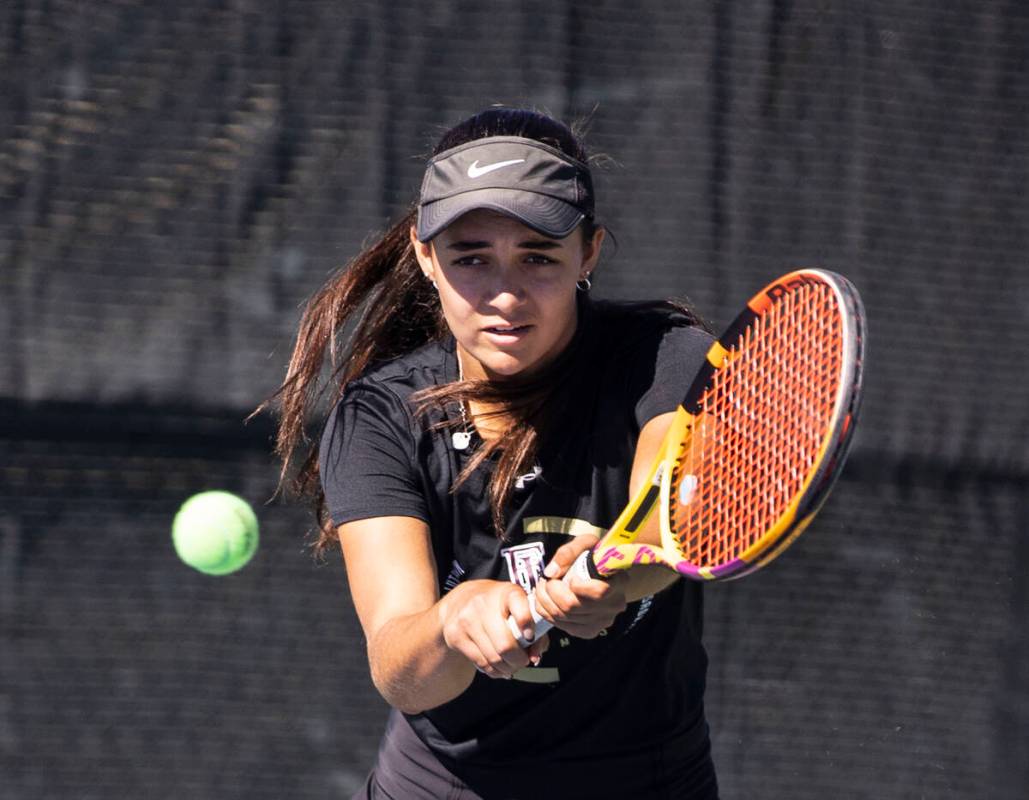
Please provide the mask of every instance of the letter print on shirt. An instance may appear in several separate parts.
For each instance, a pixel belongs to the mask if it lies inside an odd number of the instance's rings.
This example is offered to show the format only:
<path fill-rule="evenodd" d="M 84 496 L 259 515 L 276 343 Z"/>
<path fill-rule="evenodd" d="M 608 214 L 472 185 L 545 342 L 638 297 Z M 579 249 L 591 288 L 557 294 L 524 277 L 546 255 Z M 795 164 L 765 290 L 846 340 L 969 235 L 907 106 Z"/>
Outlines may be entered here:
<path fill-rule="evenodd" d="M 542 542 L 533 542 L 501 549 L 501 553 L 506 562 L 510 580 L 521 586 L 526 593 L 531 593 L 535 586 L 544 566 L 545 549 Z"/>

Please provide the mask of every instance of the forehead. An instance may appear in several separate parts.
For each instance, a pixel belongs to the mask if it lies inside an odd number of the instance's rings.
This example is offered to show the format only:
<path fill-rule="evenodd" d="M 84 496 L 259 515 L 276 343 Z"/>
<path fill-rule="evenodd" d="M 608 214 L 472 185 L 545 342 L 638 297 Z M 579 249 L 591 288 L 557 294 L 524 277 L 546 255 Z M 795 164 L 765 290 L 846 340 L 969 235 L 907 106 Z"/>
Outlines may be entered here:
<path fill-rule="evenodd" d="M 475 209 L 463 215 L 441 232 L 438 238 L 448 241 L 471 240 L 493 240 L 503 238 L 522 240 L 541 240 L 561 242 L 561 239 L 553 239 L 537 232 L 510 216 L 487 209 Z"/>

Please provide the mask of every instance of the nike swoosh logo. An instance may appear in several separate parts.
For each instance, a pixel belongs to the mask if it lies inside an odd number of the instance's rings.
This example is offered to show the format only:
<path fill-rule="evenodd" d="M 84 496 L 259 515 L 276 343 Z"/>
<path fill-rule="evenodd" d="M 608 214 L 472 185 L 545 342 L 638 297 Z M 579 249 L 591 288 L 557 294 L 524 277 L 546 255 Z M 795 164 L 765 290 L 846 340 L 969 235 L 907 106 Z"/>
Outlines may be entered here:
<path fill-rule="evenodd" d="M 519 163 L 523 163 L 526 159 L 515 159 L 506 161 L 498 162 L 481 167 L 478 166 L 478 160 L 472 163 L 467 170 L 468 177 L 472 178 L 476 178 L 493 171 L 501 168 Z"/>

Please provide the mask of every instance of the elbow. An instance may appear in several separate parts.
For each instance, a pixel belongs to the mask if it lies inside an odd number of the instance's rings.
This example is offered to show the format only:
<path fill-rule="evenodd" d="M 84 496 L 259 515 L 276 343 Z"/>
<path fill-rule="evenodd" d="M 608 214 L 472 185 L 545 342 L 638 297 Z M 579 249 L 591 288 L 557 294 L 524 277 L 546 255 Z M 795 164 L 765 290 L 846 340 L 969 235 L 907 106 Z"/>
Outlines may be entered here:
<path fill-rule="evenodd" d="M 420 704 L 408 703 L 398 703 L 390 705 L 406 715 L 417 715 L 429 710 L 431 708 L 423 708 Z"/>
<path fill-rule="evenodd" d="M 430 709 L 434 705 L 427 705 L 419 700 L 420 696 L 424 697 L 424 693 L 420 692 L 407 682 L 379 674 L 373 669 L 372 674 L 372 682 L 378 692 L 388 705 L 406 714 L 412 715 L 421 713 Z"/>
<path fill-rule="evenodd" d="M 372 661 L 371 674 L 373 684 L 380 695 L 390 706 L 406 714 L 419 714 L 442 705 L 460 695 L 471 683 L 474 677 L 474 668 L 426 675 L 412 674 L 408 671 L 378 667 Z"/>
<path fill-rule="evenodd" d="M 370 650 L 369 655 L 369 664 L 372 683 L 382 698 L 392 707 L 406 714 L 416 714 L 428 710 L 420 700 L 427 694 L 421 681 L 398 665 L 390 664 L 385 660 L 376 658 Z"/>
<path fill-rule="evenodd" d="M 387 671 L 377 667 L 374 658 L 370 662 L 370 670 L 372 682 L 375 688 L 388 705 L 405 713 L 419 713 L 420 710 L 412 709 L 408 698 L 406 698 L 398 685 L 399 681 Z"/>

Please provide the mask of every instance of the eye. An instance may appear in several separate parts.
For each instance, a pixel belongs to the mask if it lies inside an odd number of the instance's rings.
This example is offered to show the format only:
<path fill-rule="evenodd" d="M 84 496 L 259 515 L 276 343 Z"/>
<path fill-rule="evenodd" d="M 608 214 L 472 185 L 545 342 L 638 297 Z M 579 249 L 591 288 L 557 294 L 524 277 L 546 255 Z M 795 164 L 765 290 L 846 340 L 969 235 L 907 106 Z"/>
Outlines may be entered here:
<path fill-rule="evenodd" d="M 466 255 L 455 259 L 452 263 L 457 266 L 466 266 L 470 267 L 483 265 L 487 262 L 480 255 Z"/>
<path fill-rule="evenodd" d="M 525 262 L 532 264 L 538 264 L 542 265 L 559 263 L 554 259 L 541 253 L 530 253 L 525 258 Z"/>

